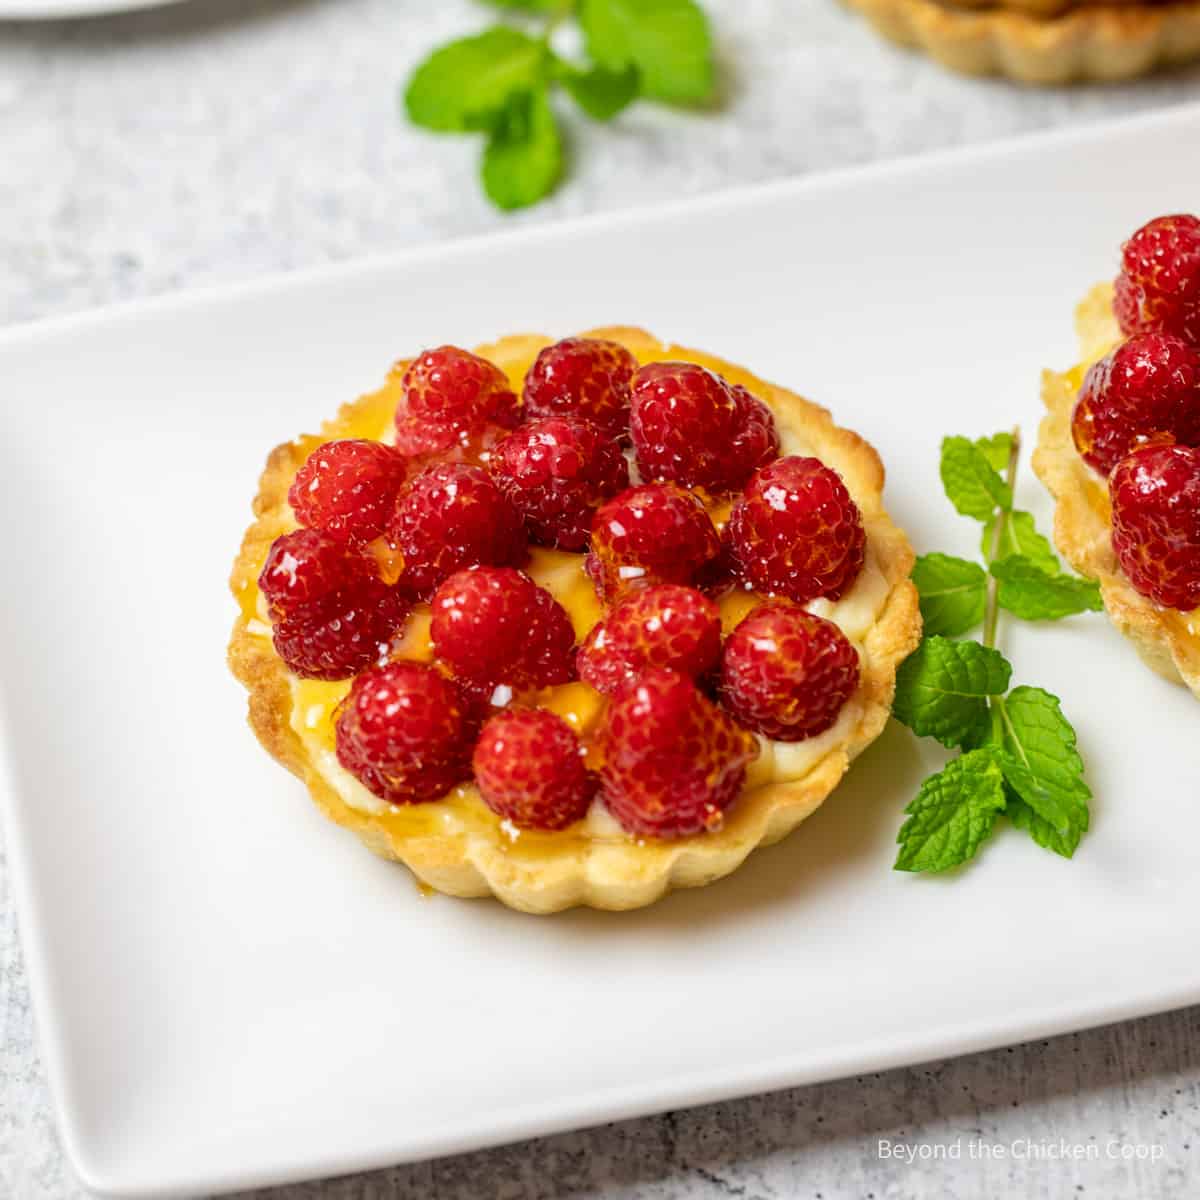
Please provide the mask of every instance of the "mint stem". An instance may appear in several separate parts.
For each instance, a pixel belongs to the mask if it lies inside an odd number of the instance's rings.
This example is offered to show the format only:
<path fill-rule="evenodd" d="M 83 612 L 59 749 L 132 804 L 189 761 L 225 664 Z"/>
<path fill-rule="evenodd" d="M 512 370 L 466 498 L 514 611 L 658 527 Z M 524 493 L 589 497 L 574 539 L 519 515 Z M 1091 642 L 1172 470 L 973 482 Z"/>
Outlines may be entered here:
<path fill-rule="evenodd" d="M 994 648 L 999 614 L 998 599 L 998 580 L 990 574 L 987 589 L 983 635 L 983 645 Z M 1004 477 L 1012 494 L 1015 490 L 1015 482 L 1021 445 L 1020 427 L 1014 427 L 1012 431 L 1009 457 Z M 1009 520 L 1009 512 L 999 508 L 988 553 L 988 563 L 995 561 L 1006 532 Z"/>

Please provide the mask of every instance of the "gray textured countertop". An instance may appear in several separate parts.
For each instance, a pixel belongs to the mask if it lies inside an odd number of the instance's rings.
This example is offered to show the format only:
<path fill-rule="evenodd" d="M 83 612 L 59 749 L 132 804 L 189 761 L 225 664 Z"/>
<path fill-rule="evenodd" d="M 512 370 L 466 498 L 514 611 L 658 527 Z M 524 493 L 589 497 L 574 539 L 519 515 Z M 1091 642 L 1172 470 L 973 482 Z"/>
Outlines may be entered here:
<path fill-rule="evenodd" d="M 474 182 L 475 147 L 467 140 L 422 137 L 396 118 L 396 83 L 427 46 L 486 21 L 486 11 L 463 0 L 192 0 L 175 8 L 70 24 L 0 25 L 0 322 L 12 323 L 151 294 L 524 224 L 1132 112 L 1200 96 L 1200 71 L 1114 88 L 1040 92 L 958 78 L 883 45 L 830 0 L 708 0 L 721 43 L 727 105 L 717 116 L 684 115 L 638 106 L 609 129 L 571 125 L 571 178 L 554 199 L 534 211 L 505 219 L 488 208 Z M 1191 1010 L 1014 1049 L 719 1105 L 351 1179 L 269 1193 L 273 1198 L 500 1200 L 587 1196 L 618 1200 L 721 1196 L 972 1200 L 980 1196 L 1194 1197 L 1200 1189 L 1200 1010 Z M 4 861 L 0 862 L 0 1197 L 55 1200 L 82 1195 L 60 1153 L 41 1067 Z M 880 1154 L 880 1140 L 933 1156 L 910 1163 Z"/>

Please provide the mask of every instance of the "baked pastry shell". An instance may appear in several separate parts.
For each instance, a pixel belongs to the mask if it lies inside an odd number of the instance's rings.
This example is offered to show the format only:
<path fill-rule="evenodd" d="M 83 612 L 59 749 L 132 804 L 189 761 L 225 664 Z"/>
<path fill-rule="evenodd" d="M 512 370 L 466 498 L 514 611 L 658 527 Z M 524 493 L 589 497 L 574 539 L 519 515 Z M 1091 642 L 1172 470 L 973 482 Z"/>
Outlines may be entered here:
<path fill-rule="evenodd" d="M 1013 0 L 1013 7 L 976 7 L 972 0 L 962 0 L 955 6 L 934 0 L 844 0 L 847 6 L 861 13 L 879 33 L 902 46 L 921 49 L 950 69 L 970 75 L 999 75 L 1024 83 L 1051 85 L 1094 81 L 1107 82 L 1138 77 L 1154 70 L 1200 59 L 1200 0 L 1154 3 L 1090 3 L 1058 9 L 1063 0 Z"/>
<path fill-rule="evenodd" d="M 852 700 L 858 720 L 798 778 L 768 783 L 739 795 L 720 830 L 675 841 L 640 840 L 627 836 L 601 840 L 564 833 L 509 840 L 497 825 L 453 833 L 400 829 L 395 821 L 350 807 L 320 773 L 292 724 L 291 675 L 267 638 L 252 631 L 253 615 L 243 601 L 253 593 L 269 544 L 294 524 L 286 494 L 297 470 L 320 442 L 362 434 L 364 426 L 387 427 L 387 392 L 370 394 L 344 406 L 319 434 L 279 445 L 269 456 L 253 505 L 255 520 L 246 533 L 229 582 L 244 608 L 234 625 L 228 653 L 230 667 L 249 692 L 249 724 L 265 748 L 306 784 L 316 803 L 331 820 L 352 831 L 377 855 L 406 864 L 423 885 L 460 898 L 492 895 L 514 909 L 544 914 L 580 905 L 623 911 L 647 905 L 673 889 L 702 886 L 733 872 L 756 847 L 777 842 L 813 813 L 835 788 L 853 759 L 880 734 L 889 717 L 897 667 L 919 641 L 921 626 L 916 589 L 909 579 L 914 554 L 904 533 L 892 522 L 881 502 L 885 471 L 875 450 L 856 434 L 836 426 L 827 410 L 709 354 L 660 343 L 644 330 L 621 327 L 592 330 L 586 336 L 609 338 L 626 346 L 641 363 L 663 359 L 696 361 L 749 388 L 772 408 L 778 423 L 841 473 L 862 511 L 871 554 L 886 583 L 886 597 L 860 647 L 862 666 L 860 686 Z M 535 356 L 552 339 L 520 334 L 477 349 L 518 383 Z"/>
<path fill-rule="evenodd" d="M 1079 455 L 1072 440 L 1071 418 L 1083 372 L 1080 367 L 1067 373 L 1044 372 L 1042 393 L 1047 412 L 1040 425 L 1037 449 L 1033 458 L 1033 468 L 1055 499 L 1054 537 L 1057 547 L 1075 570 L 1098 581 L 1106 611 L 1120 632 L 1131 640 L 1146 663 L 1166 679 L 1185 685 L 1200 699 L 1200 609 L 1190 614 L 1164 608 L 1136 591 L 1121 571 L 1111 544 L 1111 510 L 1106 483 Z M 1083 367 L 1099 359 L 1122 339 L 1112 306 L 1112 285 L 1096 286 L 1077 308 L 1076 319 Z"/>

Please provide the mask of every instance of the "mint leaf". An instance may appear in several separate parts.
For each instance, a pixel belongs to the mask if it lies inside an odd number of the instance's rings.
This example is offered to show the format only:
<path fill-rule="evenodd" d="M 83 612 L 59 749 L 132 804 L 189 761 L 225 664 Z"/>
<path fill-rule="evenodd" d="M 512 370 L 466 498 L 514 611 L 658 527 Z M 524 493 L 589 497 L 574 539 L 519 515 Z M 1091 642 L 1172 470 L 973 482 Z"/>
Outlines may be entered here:
<path fill-rule="evenodd" d="M 546 74 L 546 51 L 542 42 L 507 26 L 497 26 L 482 33 L 454 41 L 433 52 L 412 74 L 404 97 L 408 116 L 416 124 L 441 133 L 491 129 L 503 117 L 511 96 L 536 89 Z"/>
<path fill-rule="evenodd" d="M 897 870 L 938 872 L 971 860 L 980 845 L 991 833 L 998 813 L 1006 807 L 1003 777 L 991 753 L 986 750 L 974 750 L 954 759 L 940 772 L 926 779 L 906 811 L 909 815 L 896 838 L 901 846 L 895 865 Z"/>
<path fill-rule="evenodd" d="M 562 142 L 545 87 L 534 92 L 518 94 L 511 99 L 489 138 L 483 158 L 482 177 L 487 196 L 501 209 L 510 210 L 534 204 L 552 191 L 560 176 L 562 167 Z"/>
<path fill-rule="evenodd" d="M 1002 473 L 1007 469 L 1012 447 L 1012 434 L 1007 432 L 1001 432 L 988 437 L 976 439 L 974 444 L 983 454 L 985 458 L 995 471 Z"/>
<path fill-rule="evenodd" d="M 714 83 L 711 38 L 705 14 L 693 0 L 581 0 L 579 19 L 592 60 L 615 71 L 631 64 L 639 68 L 644 94 L 664 101 L 689 104 L 702 103 L 712 98 Z"/>
<path fill-rule="evenodd" d="M 599 65 L 587 71 L 560 59 L 555 62 L 556 77 L 585 112 L 595 120 L 608 121 L 627 106 L 638 95 L 640 78 L 637 67 L 630 64 L 616 71 Z"/>
<path fill-rule="evenodd" d="M 965 632 L 982 621 L 985 610 L 987 575 L 977 563 L 945 554 L 931 553 L 917 558 L 911 575 L 918 591 L 926 636 L 939 635 L 954 636 Z"/>
<path fill-rule="evenodd" d="M 1019 617 L 1029 620 L 1051 620 L 1086 611 L 1100 611 L 1103 606 L 1098 585 L 1093 581 L 1065 574 L 1049 574 L 1023 555 L 1012 555 L 990 565 L 991 574 L 999 581 L 998 601 L 1001 606 Z"/>
<path fill-rule="evenodd" d="M 1089 828 L 1089 818 L 1086 804 L 1073 809 L 1066 831 L 1057 829 L 1038 815 L 1020 796 L 1010 791 L 1007 798 L 1006 811 L 1014 825 L 1027 831 L 1038 844 L 1068 859 L 1072 857 L 1083 835 Z"/>
<path fill-rule="evenodd" d="M 1015 555 L 1024 556 L 1048 574 L 1057 574 L 1062 568 L 1050 543 L 1036 529 L 1034 519 L 1030 513 L 1020 510 L 1014 510 L 1008 515 L 994 555 L 992 549 L 996 523 L 1000 518 L 998 514 L 993 516 L 986 525 L 981 542 L 983 556 L 986 561 L 999 560 Z"/>
<path fill-rule="evenodd" d="M 1076 748 L 1076 733 L 1062 712 L 1059 699 L 1043 689 L 1029 686 L 1018 686 L 998 703 L 1001 747 L 1037 781 L 1037 794 L 1014 785 L 1023 798 L 1045 818 L 1062 827 L 1048 807 L 1045 812 L 1037 799 L 1042 794 L 1053 794 L 1055 805 L 1067 806 L 1082 803 L 1085 807 L 1091 793 L 1083 779 L 1083 762 Z"/>
<path fill-rule="evenodd" d="M 960 514 L 984 521 L 989 520 L 996 508 L 1007 510 L 1012 506 L 1011 490 L 975 443 L 964 437 L 946 437 L 942 444 L 940 472 L 946 495 Z"/>
<path fill-rule="evenodd" d="M 956 642 L 937 635 L 924 639 L 916 652 L 903 663 L 897 673 L 893 714 L 917 734 L 934 737 L 948 747 L 963 745 L 978 739 L 987 721 L 987 698 L 1005 693 L 1011 676 L 1011 667 L 1000 652 L 973 641 Z"/>

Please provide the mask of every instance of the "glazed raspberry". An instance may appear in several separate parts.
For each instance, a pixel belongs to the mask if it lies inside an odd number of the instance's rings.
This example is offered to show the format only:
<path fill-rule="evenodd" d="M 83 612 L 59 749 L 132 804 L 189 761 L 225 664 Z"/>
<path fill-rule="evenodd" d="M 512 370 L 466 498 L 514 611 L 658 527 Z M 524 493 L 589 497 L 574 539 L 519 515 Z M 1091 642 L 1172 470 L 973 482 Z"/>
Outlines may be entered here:
<path fill-rule="evenodd" d="M 269 549 L 258 583 L 273 618 L 283 617 L 335 591 L 360 585 L 372 575 L 369 560 L 360 552 L 317 530 L 299 529 L 276 538 Z"/>
<path fill-rule="evenodd" d="M 337 760 L 374 794 L 393 804 L 417 804 L 436 800 L 470 775 L 471 733 L 463 697 L 456 685 L 428 665 L 398 660 L 363 672 L 356 678 L 335 722 Z"/>
<path fill-rule="evenodd" d="M 567 338 L 543 349 L 526 375 L 524 386 L 524 402 L 529 413 L 536 416 L 572 416 L 589 420 L 611 438 L 622 439 L 627 436 L 630 382 L 637 368 L 636 358 L 619 343 L 601 339 Z"/>
<path fill-rule="evenodd" d="M 483 728 L 473 756 L 474 775 L 483 799 L 494 812 L 519 827 L 546 830 L 560 830 L 585 817 L 597 783 L 585 768 L 580 743 L 567 722 L 547 710 L 514 708 L 492 715 Z"/>
<path fill-rule="evenodd" d="M 605 805 L 625 830 L 638 836 L 662 838 L 684 837 L 721 827 L 724 812 L 742 789 L 746 767 L 758 754 L 757 740 L 702 695 L 691 680 L 667 670 L 650 670 L 622 686 L 608 708 L 601 733 L 604 756 L 602 775 Z"/>
<path fill-rule="evenodd" d="M 628 465 L 617 442 L 587 421 L 546 416 L 529 422 L 508 436 L 497 448 L 490 465 L 493 475 L 514 507 L 521 513 L 534 543 L 574 551 L 586 548 L 595 511 L 606 500 L 629 486 Z"/>
<path fill-rule="evenodd" d="M 847 700 L 858 687 L 860 670 L 858 653 L 836 624 L 783 600 L 756 607 L 733 631 L 723 646 L 718 689 L 723 706 L 744 726 L 774 740 L 793 742 L 817 735 L 833 725 Z"/>
<path fill-rule="evenodd" d="M 702 487 L 715 496 L 740 489 L 754 470 L 777 453 L 778 442 L 770 412 L 743 388 L 734 389 L 715 373 L 693 363 L 659 362 L 641 368 L 633 379 L 630 427 L 639 469 L 645 479 L 671 480 L 690 487 Z"/>
<path fill-rule="evenodd" d="M 865 558 L 865 535 L 861 515 L 838 474 L 814 458 L 788 456 L 759 469 L 732 510 L 728 530 L 732 554 L 742 577 L 760 591 L 778 593 L 801 603 L 820 597 L 839 599 L 856 580 Z"/>
<path fill-rule="evenodd" d="M 575 635 L 569 616 L 552 595 L 521 572 L 511 568 L 481 567 L 452 574 L 438 589 L 432 601 L 431 637 L 438 657 L 448 665 L 456 677 L 479 692 L 491 693 L 502 686 L 515 694 L 567 682 L 575 677 Z"/>
<path fill-rule="evenodd" d="M 767 405 L 740 385 L 735 385 L 732 389 L 738 408 L 738 424 L 731 448 L 731 459 L 737 466 L 730 476 L 733 490 L 741 487 L 755 471 L 778 457 L 780 448 L 779 437 L 773 415 Z"/>
<path fill-rule="evenodd" d="M 273 644 L 280 657 L 296 675 L 329 680 L 345 679 L 387 656 L 392 639 L 402 626 L 410 608 L 408 600 L 394 587 L 389 587 L 376 579 L 357 589 L 334 592 L 273 623 Z"/>
<path fill-rule="evenodd" d="M 1122 272 L 1117 281 L 1115 311 L 1124 333 L 1154 331 L 1174 334 L 1200 346 L 1200 218 L 1190 215 L 1173 215 L 1157 218 L 1140 229 L 1123 245 Z"/>
<path fill-rule="evenodd" d="M 522 519 L 484 469 L 474 465 L 447 462 L 424 469 L 399 496 L 389 527 L 389 537 L 405 558 L 401 586 L 414 596 L 427 599 L 442 581 L 457 570 L 477 564 L 506 565 L 523 563 L 527 554 L 526 535 Z"/>
<path fill-rule="evenodd" d="M 601 692 L 612 695 L 622 683 L 649 668 L 664 668 L 695 679 L 712 669 L 720 653 L 721 625 L 717 604 L 694 588 L 665 583 L 630 595 L 592 629 L 578 655 L 579 677 Z"/>
<path fill-rule="evenodd" d="M 383 534 L 395 503 L 396 496 L 405 481 L 408 466 L 403 456 L 394 449 L 382 443 L 363 439 L 349 439 L 325 443 L 313 452 L 297 474 L 288 494 L 289 502 L 300 524 L 318 529 L 340 540 L 369 541 Z"/>
<path fill-rule="evenodd" d="M 1089 369 L 1072 416 L 1072 433 L 1077 450 L 1092 467 L 1106 475 L 1117 462 L 1135 448 L 1149 442 L 1174 441 L 1192 445 L 1200 439 L 1200 352 L 1173 336 L 1156 332 L 1135 335 Z"/>
<path fill-rule="evenodd" d="M 1108 479 L 1113 515 L 1113 548 L 1125 574 L 1138 592 L 1166 607 L 1188 612 L 1200 605 L 1200 449 L 1169 445 L 1144 447 L 1120 461 Z"/>
<path fill-rule="evenodd" d="M 597 511 L 592 526 L 591 549 L 585 567 L 602 601 L 613 603 L 624 593 L 664 582 L 691 583 L 720 553 L 720 540 L 700 499 L 671 482 L 634 487 L 616 496 Z"/>
<path fill-rule="evenodd" d="M 398 591 L 379 580 L 372 559 L 316 530 L 298 530 L 275 539 L 258 580 L 272 620 L 274 648 L 294 674 L 309 678 L 340 679 L 348 677 L 386 655 L 390 640 L 404 622 L 410 606 Z"/>
<path fill-rule="evenodd" d="M 521 421 L 520 403 L 503 372 L 490 362 L 457 347 L 443 346 L 422 353 L 409 364 L 402 377 L 402 397 L 396 412 L 397 447 L 404 455 L 425 460 L 431 457 L 476 462 L 487 458 L 491 447 Z"/>

